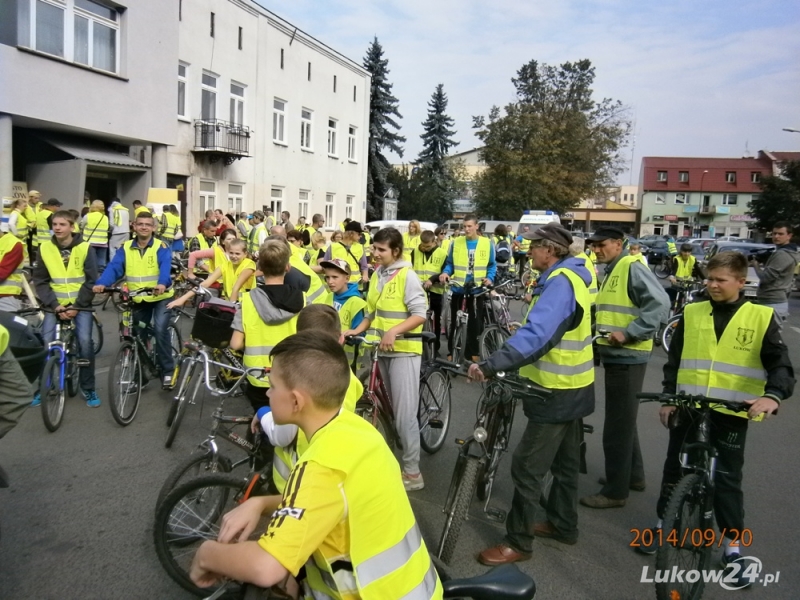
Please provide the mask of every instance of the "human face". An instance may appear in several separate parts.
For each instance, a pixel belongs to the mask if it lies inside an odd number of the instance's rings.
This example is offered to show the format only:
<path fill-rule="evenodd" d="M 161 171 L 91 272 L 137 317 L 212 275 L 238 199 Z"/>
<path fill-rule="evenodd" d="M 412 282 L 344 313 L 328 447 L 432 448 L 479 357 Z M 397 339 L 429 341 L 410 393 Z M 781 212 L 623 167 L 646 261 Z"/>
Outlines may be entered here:
<path fill-rule="evenodd" d="M 302 239 L 295 239 L 293 238 L 289 240 L 291 243 L 298 247 L 303 247 L 303 243 Z"/>
<path fill-rule="evenodd" d="M 337 231 L 332 235 L 331 240 L 333 242 L 338 242 L 342 241 L 343 237 L 342 233 Z"/>
<path fill-rule="evenodd" d="M 143 241 L 148 240 L 152 235 L 154 224 L 152 218 L 137 218 L 134 225 L 134 229 L 138 239 Z"/>
<path fill-rule="evenodd" d="M 691 257 L 692 253 L 689 251 L 682 251 L 681 250 L 680 255 L 684 262 L 689 260 L 688 259 Z"/>
<path fill-rule="evenodd" d="M 777 245 L 781 245 L 788 244 L 791 240 L 792 235 L 791 235 L 784 226 L 780 228 L 774 228 L 772 231 L 772 242 Z"/>
<path fill-rule="evenodd" d="M 551 249 L 541 245 L 541 241 L 535 240 L 530 243 L 531 244 L 528 255 L 530 258 L 534 269 L 541 272 L 546 271 L 550 265 Z"/>
<path fill-rule="evenodd" d="M 239 265 L 245 256 L 245 251 L 239 246 L 228 249 L 228 255 L 231 261 L 235 265 Z"/>
<path fill-rule="evenodd" d="M 441 242 L 446 238 L 446 234 L 445 232 L 441 232 L 436 236 L 438 241 Z"/>
<path fill-rule="evenodd" d="M 636 245 L 631 245 L 629 249 L 629 254 L 632 255 L 638 255 L 642 252 L 640 246 Z"/>
<path fill-rule="evenodd" d="M 436 247 L 436 243 L 434 240 L 433 242 L 427 243 L 420 243 L 419 246 L 420 251 L 424 252 L 428 252 L 432 250 Z"/>
<path fill-rule="evenodd" d="M 296 395 L 290 390 L 281 376 L 280 360 L 277 365 L 274 362 L 270 374 L 270 387 L 267 393 L 270 403 L 271 410 L 275 423 L 280 425 L 282 424 L 297 423 L 292 419 L 296 416 L 297 410 Z"/>
<path fill-rule="evenodd" d="M 472 239 L 477 238 L 478 232 L 478 223 L 474 221 L 469 220 L 464 222 L 463 226 L 465 234 L 467 238 Z"/>
<path fill-rule="evenodd" d="M 339 269 L 331 268 L 325 268 L 325 281 L 330 291 L 336 294 L 341 293 L 347 290 L 349 279 L 347 275 Z"/>
<path fill-rule="evenodd" d="M 713 300 L 718 302 L 725 303 L 735 302 L 739 297 L 740 292 L 744 287 L 746 282 L 746 278 L 739 278 L 727 268 L 717 268 L 709 271 L 707 275 L 706 284 L 707 291 Z"/>
<path fill-rule="evenodd" d="M 54 235 L 59 242 L 69 240 L 72 236 L 72 224 L 66 219 L 60 217 L 52 219 L 52 227 Z"/>
<path fill-rule="evenodd" d="M 611 239 L 607 239 L 600 242 L 592 242 L 592 246 L 597 258 L 597 262 L 604 264 L 609 264 L 621 254 L 622 250 L 622 240 Z"/>
<path fill-rule="evenodd" d="M 373 255 L 378 263 L 384 266 L 388 266 L 395 262 L 396 258 L 391 248 L 385 243 L 381 243 L 373 242 Z"/>

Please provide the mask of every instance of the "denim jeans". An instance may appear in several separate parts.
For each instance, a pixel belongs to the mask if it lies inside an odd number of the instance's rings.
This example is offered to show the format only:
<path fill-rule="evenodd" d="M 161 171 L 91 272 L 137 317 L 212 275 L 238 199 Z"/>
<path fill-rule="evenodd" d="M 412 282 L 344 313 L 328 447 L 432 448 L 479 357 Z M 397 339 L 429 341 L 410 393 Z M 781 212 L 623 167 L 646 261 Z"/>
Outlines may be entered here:
<path fill-rule="evenodd" d="M 95 246 L 91 246 L 91 247 L 95 254 L 97 268 L 99 274 L 102 274 L 107 264 L 107 258 L 108 248 L 105 246 Z"/>
<path fill-rule="evenodd" d="M 133 323 L 139 323 L 152 324 L 155 334 L 158 367 L 160 368 L 162 376 L 171 375 L 174 369 L 174 359 L 172 355 L 170 337 L 170 331 L 168 327 L 171 315 L 171 311 L 165 307 L 173 298 L 169 298 L 155 302 L 141 302 L 136 304 L 133 310 Z"/>
<path fill-rule="evenodd" d="M 92 338 L 93 317 L 91 312 L 85 311 L 79 311 L 74 318 L 79 348 L 79 357 L 89 361 L 89 366 L 80 369 L 80 388 L 85 391 L 92 391 L 96 390 L 95 379 L 95 361 Z M 58 317 L 52 313 L 45 313 L 42 329 L 42 333 L 45 343 L 52 342 L 55 338 Z"/>

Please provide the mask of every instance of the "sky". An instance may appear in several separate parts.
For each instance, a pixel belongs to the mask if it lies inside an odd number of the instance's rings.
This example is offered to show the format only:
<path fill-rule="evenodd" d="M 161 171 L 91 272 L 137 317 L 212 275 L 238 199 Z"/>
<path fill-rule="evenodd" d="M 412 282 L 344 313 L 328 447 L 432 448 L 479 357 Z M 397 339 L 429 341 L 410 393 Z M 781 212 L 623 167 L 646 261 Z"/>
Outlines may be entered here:
<path fill-rule="evenodd" d="M 642 156 L 691 156 L 736 157 L 757 154 L 758 150 L 800 151 L 800 133 L 783 132 L 782 128 L 800 129 L 800 3 L 796 0 L 669 0 L 657 3 L 650 0 L 457 0 L 293 0 L 286 2 L 259 0 L 262 5 L 361 65 L 370 41 L 376 36 L 383 47 L 402 116 L 400 133 L 406 137 L 404 157 L 388 156 L 392 162 L 414 160 L 421 149 L 420 136 L 428 102 L 437 84 L 442 83 L 449 100 L 448 114 L 455 119 L 458 145 L 453 153 L 480 146 L 471 126 L 473 115 L 486 115 L 493 105 L 503 106 L 516 99 L 511 79 L 522 65 L 533 59 L 551 65 L 588 58 L 596 69 L 595 99 L 612 98 L 628 106 L 636 129 L 633 144 L 624 150 L 625 161 L 634 168 L 619 175 L 618 184 L 636 183 Z"/>

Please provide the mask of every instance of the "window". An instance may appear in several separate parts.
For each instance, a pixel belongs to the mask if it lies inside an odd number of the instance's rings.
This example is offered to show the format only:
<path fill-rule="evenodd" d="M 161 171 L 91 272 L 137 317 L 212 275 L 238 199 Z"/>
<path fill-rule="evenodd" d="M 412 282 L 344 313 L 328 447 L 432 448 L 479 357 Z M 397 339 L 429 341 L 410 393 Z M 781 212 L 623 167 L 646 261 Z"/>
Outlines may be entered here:
<path fill-rule="evenodd" d="M 286 102 L 275 98 L 273 102 L 273 141 L 282 144 L 286 144 L 285 129 L 285 112 Z"/>
<path fill-rule="evenodd" d="M 307 73 L 307 77 L 308 81 L 311 81 L 311 62 L 308 62 Z"/>
<path fill-rule="evenodd" d="M 310 197 L 310 192 L 306 190 L 300 190 L 299 192 L 298 213 L 298 217 L 303 217 L 308 218 L 309 201 Z"/>
<path fill-rule="evenodd" d="M 270 197 L 271 197 L 271 201 L 270 205 L 274 215 L 275 215 L 276 219 L 279 218 L 282 211 L 283 188 L 277 187 L 272 187 Z"/>
<path fill-rule="evenodd" d="M 738 194 L 722 194 L 722 205 L 737 205 L 738 199 Z"/>
<path fill-rule="evenodd" d="M 201 83 L 201 120 L 208 120 L 216 119 L 216 96 L 217 76 L 203 72 Z"/>
<path fill-rule="evenodd" d="M 31 4 L 30 9 L 32 13 L 29 18 L 28 31 L 22 33 L 29 33 L 30 46 L 39 51 L 65 58 L 65 20 L 66 6 L 64 2 L 60 1 L 53 3 L 37 0 Z M 23 9 L 28 8 L 23 5 Z"/>
<path fill-rule="evenodd" d="M 335 74 L 333 77 L 333 92 L 336 93 L 337 89 L 337 77 Z"/>
<path fill-rule="evenodd" d="M 242 212 L 243 196 L 243 184 L 234 184 L 232 183 L 228 185 L 228 211 L 237 215 Z"/>
<path fill-rule="evenodd" d="M 657 181 L 660 182 L 666 182 L 667 180 L 667 171 L 658 171 L 657 174 Z"/>
<path fill-rule="evenodd" d="M 284 70 L 284 50 L 285 49 L 281 48 L 280 53 L 280 69 Z"/>
<path fill-rule="evenodd" d="M 243 49 L 243 28 L 239 26 L 238 31 L 238 49 L 241 50 Z"/>
<path fill-rule="evenodd" d="M 117 72 L 117 56 L 118 14 L 116 10 L 107 6 L 88 0 L 74 0 L 74 62 L 91 66 L 95 68 L 111 72 Z"/>
<path fill-rule="evenodd" d="M 312 140 L 312 111 L 307 109 L 301 109 L 301 126 L 300 145 L 303 150 L 313 151 Z"/>
<path fill-rule="evenodd" d="M 354 85 L 353 90 L 353 101 L 356 102 L 357 98 L 357 86 Z"/>
<path fill-rule="evenodd" d="M 688 183 L 689 181 L 689 172 L 687 171 L 679 171 L 679 182 L 684 183 Z"/>
<path fill-rule="evenodd" d="M 216 198 L 215 189 L 215 182 L 211 181 L 200 181 L 200 214 L 205 214 L 206 211 L 215 208 L 215 196 Z"/>
<path fill-rule="evenodd" d="M 329 227 L 333 227 L 334 221 L 334 203 L 335 195 L 330 193 L 329 192 L 326 196 L 325 210 L 324 214 L 325 222 Z"/>
<path fill-rule="evenodd" d="M 348 131 L 348 160 L 355 162 L 356 160 L 356 127 L 352 126 L 349 126 Z"/>
<path fill-rule="evenodd" d="M 178 116 L 183 117 L 187 117 L 186 98 L 187 72 L 188 67 L 189 66 L 183 63 L 179 63 L 178 70 Z"/>
<path fill-rule="evenodd" d="M 759 172 L 751 172 L 751 182 L 754 183 L 760 183 L 761 181 L 761 173 Z"/>
<path fill-rule="evenodd" d="M 762 194 L 758 193 L 756 194 L 752 194 L 751 197 L 751 203 L 760 201 L 762 196 Z"/>
<path fill-rule="evenodd" d="M 337 132 L 336 133 L 337 121 L 334 119 L 328 119 L 328 127 L 327 150 L 329 156 L 337 156 L 337 142 L 336 138 Z"/>
<path fill-rule="evenodd" d="M 210 35 L 211 37 L 215 37 L 215 13 L 211 11 L 210 16 Z"/>
<path fill-rule="evenodd" d="M 736 183 L 736 173 L 734 172 L 726 172 L 726 182 L 729 183 Z"/>
<path fill-rule="evenodd" d="M 241 127 L 243 125 L 244 105 L 244 98 L 245 90 L 244 86 L 232 82 L 230 88 L 231 97 L 230 98 L 230 124 Z"/>
<path fill-rule="evenodd" d="M 353 214 L 354 196 L 348 195 L 346 197 L 345 214 L 345 218 L 353 219 Z"/>
<path fill-rule="evenodd" d="M 661 193 L 657 193 L 656 196 L 654 203 L 657 205 L 664 205 L 666 202 L 665 194 Z"/>
<path fill-rule="evenodd" d="M 674 203 L 683 205 L 691 203 L 690 202 L 690 198 L 689 194 L 683 193 L 676 193 Z"/>

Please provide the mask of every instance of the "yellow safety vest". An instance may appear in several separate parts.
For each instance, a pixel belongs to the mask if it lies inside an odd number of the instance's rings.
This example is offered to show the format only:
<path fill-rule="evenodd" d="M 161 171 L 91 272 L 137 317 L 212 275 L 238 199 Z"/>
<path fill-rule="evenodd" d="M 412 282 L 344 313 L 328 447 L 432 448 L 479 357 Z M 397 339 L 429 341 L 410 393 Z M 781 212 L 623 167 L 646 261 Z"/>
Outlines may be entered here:
<path fill-rule="evenodd" d="M 282 496 L 291 471 L 298 459 L 307 449 L 309 445 L 308 439 L 302 430 L 298 428 L 298 433 L 293 443 L 285 447 L 276 446 L 274 450 L 273 467 L 273 480 L 278 491 Z M 351 372 L 349 385 L 342 406 L 342 410 L 354 413 L 357 402 L 363 394 L 363 385 L 355 374 Z"/>
<path fill-rule="evenodd" d="M 26 241 L 31 227 L 31 223 L 28 219 L 26 213 L 28 213 L 28 210 L 22 211 L 16 210 L 12 212 L 18 212 L 17 227 L 17 232 L 16 237 L 20 240 L 24 242 Z"/>
<path fill-rule="evenodd" d="M 266 217 L 264 223 L 265 227 L 269 233 L 269 230 L 276 225 L 276 220 L 274 216 L 271 215 Z"/>
<path fill-rule="evenodd" d="M 253 227 L 247 220 L 243 219 L 239 219 L 237 222 L 237 232 L 241 237 L 242 233 L 242 229 L 244 229 L 244 239 L 249 239 L 249 235 Z"/>
<path fill-rule="evenodd" d="M 406 320 L 411 315 L 404 301 L 406 282 L 410 269 L 402 266 L 383 287 L 378 293 L 379 276 L 377 271 L 372 276 L 367 299 L 367 313 L 375 315 L 370 327 L 367 331 L 366 339 L 377 341 L 381 339 L 386 331 Z M 422 339 L 397 339 L 394 344 L 394 352 L 400 352 L 418 354 L 422 353 Z M 421 324 L 408 333 L 419 333 L 423 330 Z M 412 270 L 411 276 L 416 277 Z"/>
<path fill-rule="evenodd" d="M 0 324 L 0 355 L 4 353 L 8 347 L 9 339 L 10 337 L 7 329 Z"/>
<path fill-rule="evenodd" d="M 120 215 L 121 211 L 129 212 L 127 208 L 121 204 L 117 204 L 112 207 L 113 225 L 116 226 L 121 225 L 121 219 Z M 135 209 L 134 214 L 135 216 L 142 212 L 150 212 L 144 207 L 140 207 L 140 209 Z"/>
<path fill-rule="evenodd" d="M 415 272 L 423 282 L 432 276 L 441 274 L 447 255 L 445 251 L 440 248 L 434 249 L 429 258 L 418 248 L 413 252 L 413 268 Z M 430 289 L 430 293 L 442 294 L 444 291 L 444 286 L 439 283 L 434 283 Z"/>
<path fill-rule="evenodd" d="M 253 226 L 249 232 L 248 237 L 248 252 L 252 255 L 258 255 L 260 248 L 260 244 L 258 240 L 261 231 L 267 232 L 266 225 L 262 222 L 257 225 Z"/>
<path fill-rule="evenodd" d="M 347 411 L 341 411 L 339 415 L 314 435 L 308 448 L 299 458 L 290 478 L 290 489 L 306 462 L 314 462 L 326 468 L 343 473 L 345 479 L 341 488 L 347 508 L 346 516 L 349 534 L 349 559 L 353 570 L 340 568 L 319 550 L 315 551 L 306 564 L 307 582 L 315 598 L 359 597 L 364 598 L 403 598 L 407 600 L 440 600 L 444 593 L 404 490 L 398 463 L 377 431 L 363 419 Z"/>
<path fill-rule="evenodd" d="M 108 245 L 108 235 L 109 223 L 108 218 L 104 213 L 98 212 L 91 212 L 87 214 L 86 225 L 84 229 L 84 241 L 90 244 L 101 245 Z"/>
<path fill-rule="evenodd" d="M 308 251 L 303 247 L 299 247 L 294 244 L 290 242 L 291 250 L 293 255 L 295 255 L 299 258 L 305 263 L 308 264 L 310 259 L 310 255 Z"/>
<path fill-rule="evenodd" d="M 635 256 L 626 255 L 619 259 L 612 272 L 607 273 L 597 296 L 596 326 L 598 330 L 603 329 L 610 332 L 625 331 L 628 325 L 640 315 L 640 309 L 633 304 L 628 294 L 629 273 L 632 263 L 639 261 Z M 645 352 L 651 352 L 654 340 L 650 339 L 624 344 L 624 348 Z M 609 346 L 609 342 L 605 338 L 601 338 L 596 342 L 600 345 Z"/>
<path fill-rule="evenodd" d="M 307 304 L 325 304 L 326 300 L 326 293 L 327 289 L 320 278 L 302 259 L 299 255 L 293 252 L 290 257 L 290 265 L 305 275 L 309 277 L 310 283 L 306 298 Z"/>
<path fill-rule="evenodd" d="M 574 257 L 585 260 L 585 267 L 590 272 L 591 282 L 588 289 L 590 297 L 590 301 L 591 307 L 595 305 L 598 292 L 598 284 L 597 277 L 593 262 L 591 260 L 585 253 L 581 252 Z"/>
<path fill-rule="evenodd" d="M 587 255 L 593 264 L 596 264 L 597 260 L 596 253 L 592 250 L 590 251 L 589 251 Z"/>
<path fill-rule="evenodd" d="M 134 218 L 143 212 L 149 212 L 149 211 L 146 206 L 140 206 L 136 208 L 134 208 Z"/>
<path fill-rule="evenodd" d="M 684 310 L 684 344 L 677 379 L 677 391 L 692 394 L 699 394 L 722 400 L 733 401 L 749 400 L 763 396 L 767 376 L 760 356 L 763 339 L 774 316 L 773 308 L 745 302 L 736 312 L 717 341 L 710 301 L 688 304 Z M 715 411 L 747 418 L 747 414 L 741 414 L 718 406 Z"/>
<path fill-rule="evenodd" d="M 241 300 L 242 320 L 245 338 L 245 348 L 243 358 L 243 365 L 248 368 L 266 368 L 271 367 L 272 361 L 270 354 L 275 345 L 284 339 L 296 333 L 297 313 L 280 324 L 269 324 L 264 322 L 259 315 L 250 294 L 244 294 Z M 269 386 L 269 378 L 267 374 L 262 380 L 248 374 L 248 381 L 252 386 L 265 388 Z"/>
<path fill-rule="evenodd" d="M 404 253 L 406 260 L 410 260 L 411 251 L 416 248 L 417 248 L 420 242 L 420 235 L 411 236 L 409 232 L 403 233 L 403 237 Z"/>
<path fill-rule="evenodd" d="M 314 250 L 313 243 L 313 236 L 318 230 L 312 226 L 308 225 L 304 227 L 307 232 L 308 230 L 309 236 L 309 243 L 306 247 L 307 250 L 312 251 Z"/>
<path fill-rule="evenodd" d="M 352 329 L 352 322 L 354 318 L 358 313 L 366 308 L 367 302 L 360 296 L 349 296 L 344 303 L 336 303 L 333 292 L 328 292 L 323 303 L 334 308 L 338 313 L 342 332 Z M 356 357 L 357 346 L 346 344 L 343 347 L 348 359 L 348 364 L 352 365 Z M 360 361 L 356 366 L 360 369 L 364 366 Z"/>
<path fill-rule="evenodd" d="M 255 263 L 250 258 L 245 258 L 236 266 L 233 265 L 232 261 L 228 260 L 224 263 L 217 266 L 222 268 L 222 276 L 223 290 L 226 297 L 230 299 L 233 289 L 233 287 L 241 273 L 247 269 L 252 269 L 253 273 L 250 278 L 246 281 L 240 289 L 240 293 L 243 291 L 248 291 L 256 285 L 254 273 L 256 269 Z"/>
<path fill-rule="evenodd" d="M 463 286 L 465 284 L 468 272 L 469 260 L 469 256 L 466 237 L 460 237 L 453 241 L 453 270 L 452 283 L 459 286 Z M 474 255 L 473 276 L 474 281 L 478 285 L 486 278 L 491 251 L 491 241 L 487 238 L 482 236 L 477 239 L 477 244 Z"/>
<path fill-rule="evenodd" d="M 13 272 L 4 280 L 0 280 L 0 295 L 17 295 L 22 293 L 22 283 L 23 273 L 22 264 L 24 261 L 24 244 L 15 236 L 6 233 L 0 237 L 0 261 L 2 261 L 3 257 L 9 252 L 18 244 L 22 245 L 23 249 L 23 256 Z"/>
<path fill-rule="evenodd" d="M 692 279 L 693 271 L 696 263 L 696 259 L 692 254 L 685 262 L 681 256 L 676 258 L 678 267 L 675 276 L 678 279 Z"/>
<path fill-rule="evenodd" d="M 166 242 L 170 244 L 174 241 L 175 237 L 180 229 L 181 222 L 179 217 L 170 213 L 165 212 L 162 217 L 162 229 L 160 237 Z"/>
<path fill-rule="evenodd" d="M 372 240 L 371 236 L 369 232 L 365 230 L 363 233 L 364 239 L 365 240 L 363 245 L 365 249 L 365 253 L 369 256 L 371 255 L 371 250 Z"/>
<path fill-rule="evenodd" d="M 50 241 L 53 234 L 48 223 L 48 217 L 52 216 L 54 213 L 48 209 L 41 209 L 36 216 L 36 227 L 37 231 L 36 235 L 36 239 L 39 245 L 43 244 L 45 242 Z"/>
<path fill-rule="evenodd" d="M 60 250 L 52 241 L 48 240 L 40 245 L 40 255 L 51 278 L 50 285 L 60 305 L 65 306 L 71 305 L 77 301 L 78 294 L 86 278 L 84 267 L 85 260 L 89 249 L 89 244 L 83 241 L 72 248 L 68 263 L 65 267 Z"/>
<path fill-rule="evenodd" d="M 530 247 L 531 241 L 523 237 L 519 236 L 521 238 L 519 242 L 518 253 L 523 253 L 527 254 Z"/>
<path fill-rule="evenodd" d="M 440 248 L 447 254 L 448 254 L 452 241 L 452 239 L 447 238 L 443 240 L 440 246 Z"/>
<path fill-rule="evenodd" d="M 671 241 L 667 241 L 668 250 L 671 255 L 676 255 L 677 253 L 677 247 L 675 242 Z"/>
<path fill-rule="evenodd" d="M 565 268 L 558 268 L 551 272 L 548 279 L 561 275 L 566 276 L 572 286 L 576 301 L 583 311 L 583 317 L 578 327 L 564 333 L 561 339 L 549 352 L 532 364 L 523 366 L 520 370 L 520 374 L 541 386 L 550 389 L 578 389 L 591 385 L 594 381 L 594 363 L 592 345 L 590 294 L 585 282 L 572 270 Z M 541 296 L 537 295 L 533 298 L 529 310 L 534 306 Z"/>
<path fill-rule="evenodd" d="M 361 271 L 360 260 L 364 255 L 364 247 L 359 243 L 353 243 L 349 248 L 342 242 L 331 244 L 331 259 L 339 258 L 345 260 L 351 268 L 351 274 L 349 280 L 350 283 L 358 283 L 361 279 Z"/>
<path fill-rule="evenodd" d="M 128 287 L 131 292 L 144 288 L 157 287 L 160 271 L 158 260 L 158 248 L 167 248 L 162 242 L 154 238 L 150 246 L 142 253 L 138 247 L 136 239 L 130 240 L 123 245 L 126 263 L 125 270 L 125 277 Z M 174 290 L 171 286 L 164 294 L 154 296 L 150 295 L 134 297 L 134 302 L 155 302 L 174 296 Z"/>

